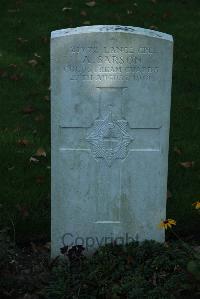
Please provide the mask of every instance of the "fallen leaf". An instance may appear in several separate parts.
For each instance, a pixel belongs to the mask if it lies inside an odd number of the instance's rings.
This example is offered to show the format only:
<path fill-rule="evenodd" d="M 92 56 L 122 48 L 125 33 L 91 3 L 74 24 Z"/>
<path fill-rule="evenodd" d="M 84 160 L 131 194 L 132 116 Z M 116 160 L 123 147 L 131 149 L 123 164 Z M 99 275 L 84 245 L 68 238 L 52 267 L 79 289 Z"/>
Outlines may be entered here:
<path fill-rule="evenodd" d="M 192 168 L 194 166 L 195 162 L 193 161 L 188 161 L 184 162 L 180 162 L 180 165 L 185 168 Z"/>
<path fill-rule="evenodd" d="M 8 13 L 15 13 L 21 11 L 18 9 L 8 9 Z"/>
<path fill-rule="evenodd" d="M 23 75 L 24 74 L 14 74 L 10 76 L 10 80 L 14 81 L 18 81 L 22 79 Z"/>
<path fill-rule="evenodd" d="M 8 170 L 11 171 L 15 169 L 15 166 L 10 166 L 12 167 L 8 167 Z"/>
<path fill-rule="evenodd" d="M 45 97 L 44 95 L 44 100 L 47 101 L 51 100 L 50 99 L 48 95 L 46 95 Z"/>
<path fill-rule="evenodd" d="M 174 153 L 175 152 L 179 155 L 183 154 L 182 153 L 181 150 L 177 147 L 175 145 L 174 149 Z"/>
<path fill-rule="evenodd" d="M 86 11 L 82 10 L 80 13 L 81 16 L 86 17 L 87 15 Z"/>
<path fill-rule="evenodd" d="M 168 189 L 167 191 L 167 199 L 168 199 L 172 198 L 172 194 Z"/>
<path fill-rule="evenodd" d="M 172 13 L 168 11 L 169 12 L 165 12 L 162 17 L 163 19 L 167 19 L 171 17 L 172 15 Z"/>
<path fill-rule="evenodd" d="M 157 30 L 159 28 L 155 25 L 152 25 L 148 28 L 152 30 Z"/>
<path fill-rule="evenodd" d="M 35 121 L 40 122 L 44 120 L 45 118 L 46 117 L 42 114 L 40 114 L 35 117 Z"/>
<path fill-rule="evenodd" d="M 35 108 L 31 106 L 27 106 L 23 108 L 22 111 L 24 114 L 30 114 L 34 112 L 35 112 Z"/>
<path fill-rule="evenodd" d="M 23 43 L 27 43 L 28 41 L 28 40 L 21 37 L 18 37 L 17 40 L 19 42 L 23 44 Z"/>
<path fill-rule="evenodd" d="M 29 216 L 28 208 L 27 207 L 23 205 L 17 204 L 16 206 L 20 213 L 23 218 L 25 218 Z"/>
<path fill-rule="evenodd" d="M 133 13 L 133 11 L 131 10 L 127 10 L 127 15 L 132 15 Z"/>
<path fill-rule="evenodd" d="M 138 4 L 136 2 L 132 4 L 135 5 L 133 6 L 138 7 Z"/>
<path fill-rule="evenodd" d="M 32 59 L 28 61 L 28 65 L 29 64 L 34 67 L 35 66 L 38 64 L 37 60 L 33 59 Z"/>
<path fill-rule="evenodd" d="M 45 44 L 49 42 L 49 38 L 45 36 L 41 38 L 43 43 L 45 43 Z"/>
<path fill-rule="evenodd" d="M 152 3 L 155 4 L 157 3 L 157 0 L 151 0 Z"/>
<path fill-rule="evenodd" d="M 20 128 L 22 127 L 19 126 L 15 127 L 16 128 L 12 131 L 14 132 L 18 132 L 22 129 Z"/>
<path fill-rule="evenodd" d="M 155 271 L 153 274 L 152 283 L 154 286 L 157 286 L 157 275 Z"/>
<path fill-rule="evenodd" d="M 34 157 L 30 157 L 29 161 L 31 162 L 38 163 L 40 161 Z"/>
<path fill-rule="evenodd" d="M 193 249 L 200 254 L 200 246 L 192 246 Z"/>
<path fill-rule="evenodd" d="M 93 7 L 97 4 L 96 3 L 95 1 L 92 1 L 84 3 L 89 7 Z"/>
<path fill-rule="evenodd" d="M 38 58 L 41 58 L 41 56 L 36 53 L 34 53 L 34 56 Z"/>
<path fill-rule="evenodd" d="M 92 23 L 89 21 L 85 21 L 84 20 L 83 25 L 90 25 Z"/>
<path fill-rule="evenodd" d="M 107 0 L 107 2 L 116 3 L 117 3 L 121 0 Z"/>
<path fill-rule="evenodd" d="M 127 260 L 127 264 L 130 264 L 128 265 L 133 264 L 134 260 L 132 256 L 128 255 Z"/>
<path fill-rule="evenodd" d="M 52 249 L 51 248 L 51 242 L 48 242 L 44 244 L 43 247 L 47 249 L 48 250 Z"/>
<path fill-rule="evenodd" d="M 38 252 L 36 244 L 32 242 L 30 242 L 31 246 L 33 252 L 36 253 Z"/>
<path fill-rule="evenodd" d="M 2 70 L 0 70 L 0 77 L 3 78 L 7 77 L 8 73 L 6 71 Z"/>
<path fill-rule="evenodd" d="M 39 148 L 38 148 L 35 155 L 39 157 L 44 156 L 42 157 L 46 157 L 46 153 L 44 149 L 41 147 Z"/>
<path fill-rule="evenodd" d="M 62 11 L 71 10 L 72 10 L 72 7 L 64 7 L 63 6 Z"/>
<path fill-rule="evenodd" d="M 41 184 L 44 183 L 45 177 L 43 176 L 37 176 L 36 178 L 36 182 L 37 184 Z"/>
<path fill-rule="evenodd" d="M 29 140 L 28 140 L 24 138 L 25 139 L 20 139 L 17 141 L 18 145 L 26 146 L 30 143 Z"/>
<path fill-rule="evenodd" d="M 9 68 L 10 67 L 16 68 L 18 66 L 15 64 L 9 64 Z"/>

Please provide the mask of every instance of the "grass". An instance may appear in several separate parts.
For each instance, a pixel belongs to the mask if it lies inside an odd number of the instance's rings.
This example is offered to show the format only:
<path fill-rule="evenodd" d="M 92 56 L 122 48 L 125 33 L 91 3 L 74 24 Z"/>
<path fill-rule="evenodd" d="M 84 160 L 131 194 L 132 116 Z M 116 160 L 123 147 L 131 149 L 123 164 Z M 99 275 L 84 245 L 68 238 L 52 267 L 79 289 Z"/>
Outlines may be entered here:
<path fill-rule="evenodd" d="M 127 299 L 142 298 L 163 299 L 167 298 L 172 299 L 178 298 L 185 299 L 191 298 L 195 299 L 199 298 L 199 283 L 198 276 L 192 276 L 192 272 L 188 270 L 192 255 L 192 248 L 188 246 L 187 250 L 178 242 L 161 244 L 151 241 L 145 241 L 139 245 L 136 241 L 126 246 L 116 245 L 107 245 L 101 248 L 90 258 L 84 258 L 82 254 L 81 248 L 72 249 L 65 254 L 65 258 L 56 265 L 51 273 L 51 279 L 47 289 L 47 299 L 69 299 L 73 298 L 88 299 L 101 299 L 105 298 L 114 299 Z M 196 260 L 195 265 L 199 265 Z"/>
<path fill-rule="evenodd" d="M 200 5 L 199 0 L 137 0 L 97 0 L 94 7 L 87 6 L 83 0 L 38 1 L 24 0 L 13 1 L 9 0 L 1 0 L 0 7 L 0 16 L 2 28 L 0 35 L 0 92 L 1 96 L 0 123 L 0 155 L 1 159 L 0 182 L 1 192 L 0 201 L 4 212 L 2 217 L 4 222 L 8 223 L 12 220 L 15 225 L 17 240 L 24 240 L 35 238 L 49 238 L 50 218 L 50 112 L 49 89 L 49 42 L 50 32 L 57 29 L 81 26 L 85 24 L 117 24 L 153 28 L 173 35 L 175 39 L 172 102 L 169 167 L 169 189 L 172 195 L 167 204 L 168 217 L 177 219 L 177 229 L 183 235 L 194 235 L 198 233 L 199 217 L 195 212 L 191 205 L 193 201 L 200 199 L 200 134 L 200 94 L 198 70 L 200 66 L 199 52 L 200 42 L 199 36 L 200 26 Z M 34 156 L 38 148 L 43 148 L 46 153 L 46 157 L 38 157 Z M 187 161 L 194 161 L 193 166 L 186 168 L 179 164 Z M 30 157 L 36 157 L 40 162 L 30 162 Z"/>

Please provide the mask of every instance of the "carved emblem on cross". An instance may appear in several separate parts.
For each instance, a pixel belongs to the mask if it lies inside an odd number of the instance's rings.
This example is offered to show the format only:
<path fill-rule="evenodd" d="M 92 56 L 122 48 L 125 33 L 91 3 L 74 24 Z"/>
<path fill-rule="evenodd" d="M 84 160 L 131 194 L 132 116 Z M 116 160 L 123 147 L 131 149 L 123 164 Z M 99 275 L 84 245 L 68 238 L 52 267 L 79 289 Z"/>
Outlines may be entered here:
<path fill-rule="evenodd" d="M 128 122 L 125 120 L 112 120 L 112 112 L 109 112 L 107 116 L 103 120 L 99 119 L 94 122 L 92 132 L 91 131 L 85 139 L 90 143 L 91 149 L 93 155 L 95 159 L 103 158 L 106 162 L 109 167 L 111 167 L 112 163 L 115 159 L 123 159 L 127 157 L 128 151 L 128 145 L 132 142 L 133 138 L 128 134 L 127 129 Z"/>

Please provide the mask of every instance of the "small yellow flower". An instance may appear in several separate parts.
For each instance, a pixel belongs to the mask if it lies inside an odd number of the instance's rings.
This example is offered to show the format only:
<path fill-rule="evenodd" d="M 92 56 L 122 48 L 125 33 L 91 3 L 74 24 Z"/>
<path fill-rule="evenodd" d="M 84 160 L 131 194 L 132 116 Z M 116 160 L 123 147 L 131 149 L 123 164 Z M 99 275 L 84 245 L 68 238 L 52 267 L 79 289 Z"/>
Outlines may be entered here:
<path fill-rule="evenodd" d="M 173 219 L 168 219 L 164 221 L 162 221 L 160 222 L 159 227 L 159 228 L 163 228 L 167 230 L 169 228 L 167 227 L 172 228 L 172 225 L 176 226 L 174 225 L 176 225 L 176 221 Z"/>
<path fill-rule="evenodd" d="M 192 204 L 194 207 L 195 205 L 195 209 L 200 209 L 200 201 L 197 201 Z"/>

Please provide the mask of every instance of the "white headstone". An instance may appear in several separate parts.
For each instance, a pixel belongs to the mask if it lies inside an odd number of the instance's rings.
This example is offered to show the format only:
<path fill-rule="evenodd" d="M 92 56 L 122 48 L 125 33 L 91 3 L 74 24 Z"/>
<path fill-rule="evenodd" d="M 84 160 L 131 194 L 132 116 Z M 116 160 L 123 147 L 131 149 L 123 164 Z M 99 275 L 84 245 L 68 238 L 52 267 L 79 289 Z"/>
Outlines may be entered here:
<path fill-rule="evenodd" d="M 139 28 L 123 26 L 105 26 L 101 25 L 60 30 L 52 32 L 51 41 L 51 79 L 52 101 L 52 250 L 52 256 L 59 254 L 62 245 L 82 245 L 91 250 L 108 242 L 125 243 L 134 239 L 138 240 L 151 239 L 164 242 L 164 231 L 158 229 L 157 225 L 160 221 L 165 219 L 166 207 L 169 127 L 170 121 L 171 83 L 173 42 L 172 36 L 164 33 Z"/>

